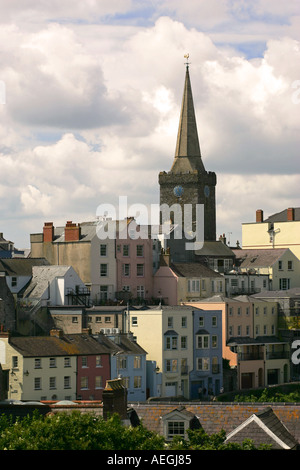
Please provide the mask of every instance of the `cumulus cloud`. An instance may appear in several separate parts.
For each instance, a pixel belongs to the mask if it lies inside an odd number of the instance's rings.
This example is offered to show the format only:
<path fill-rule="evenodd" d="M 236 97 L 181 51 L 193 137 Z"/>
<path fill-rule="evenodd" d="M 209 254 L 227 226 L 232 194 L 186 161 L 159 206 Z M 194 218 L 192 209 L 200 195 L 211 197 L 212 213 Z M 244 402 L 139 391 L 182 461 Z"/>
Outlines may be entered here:
<path fill-rule="evenodd" d="M 2 232 L 8 227 L 11 239 L 21 246 L 24 237 L 28 246 L 28 233 L 40 230 L 46 218 L 60 224 L 70 219 L 80 221 L 95 216 L 98 205 L 104 203 L 118 204 L 119 196 L 128 196 L 128 203 L 156 204 L 159 198 L 158 173 L 171 168 L 174 155 L 185 71 L 184 54 L 190 52 L 190 72 L 201 148 L 206 169 L 217 173 L 217 223 L 219 232 L 234 233 L 233 238 L 240 238 L 241 223 L 254 220 L 255 211 L 262 202 L 265 213 L 279 212 L 288 206 L 299 205 L 299 106 L 291 99 L 296 90 L 291 85 L 300 79 L 299 40 L 294 27 L 297 23 L 296 3 L 291 2 L 286 13 L 277 4 L 272 16 L 271 2 L 259 0 L 250 9 L 247 2 L 225 1 L 192 1 L 183 3 L 178 1 L 126 2 L 116 0 L 112 2 L 66 2 L 55 8 L 56 3 L 10 2 L 3 4 L 2 26 L 0 30 L 0 78 L 6 85 L 6 105 L 0 105 L 0 185 Z M 247 57 L 233 46 L 248 40 L 247 30 L 255 41 L 264 41 L 264 51 L 257 57 Z M 141 18 L 146 5 L 155 21 L 137 25 L 137 18 Z M 129 18 L 127 24 L 121 24 L 117 17 Z M 264 14 L 266 19 L 266 31 L 262 29 Z M 131 21 L 130 12 L 135 14 L 135 21 Z M 275 22 L 281 31 L 276 35 Z"/>

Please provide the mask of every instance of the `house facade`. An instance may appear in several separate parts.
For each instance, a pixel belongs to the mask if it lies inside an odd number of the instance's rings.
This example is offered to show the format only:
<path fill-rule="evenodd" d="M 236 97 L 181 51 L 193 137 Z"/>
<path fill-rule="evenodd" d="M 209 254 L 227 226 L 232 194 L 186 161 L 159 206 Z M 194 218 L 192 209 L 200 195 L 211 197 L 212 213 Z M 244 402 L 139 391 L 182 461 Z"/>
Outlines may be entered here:
<path fill-rule="evenodd" d="M 270 290 L 286 290 L 295 287 L 299 287 L 300 271 L 300 261 L 290 249 L 286 248 L 276 248 L 264 249 L 243 249 L 233 250 L 236 256 L 236 267 L 239 272 L 260 275 L 269 275 L 270 281 Z"/>
<path fill-rule="evenodd" d="M 30 401 L 59 400 L 75 400 L 79 397 L 87 399 L 101 399 L 102 393 L 106 380 L 110 378 L 109 350 L 101 345 L 89 335 L 64 335 L 61 330 L 53 330 L 50 336 L 36 337 L 10 337 L 8 333 L 0 333 L 0 360 L 2 369 L 5 375 L 6 399 Z"/>
<path fill-rule="evenodd" d="M 222 275 L 199 263 L 172 263 L 170 257 L 170 253 L 168 252 L 161 255 L 161 264 L 154 276 L 154 287 L 153 289 L 154 297 L 160 299 L 167 305 L 178 305 L 183 302 L 196 301 L 201 298 L 210 297 L 216 293 L 220 293 L 225 292 L 225 280 Z"/>
<path fill-rule="evenodd" d="M 216 296 L 209 299 L 192 304 L 198 308 L 213 310 L 220 309 L 222 313 L 223 324 L 222 333 L 222 350 L 223 358 L 228 359 L 231 367 L 237 369 L 237 383 L 239 389 L 254 388 L 288 382 L 290 378 L 290 350 L 288 341 L 278 339 L 277 306 L 276 302 L 258 301 L 250 296 L 241 296 L 233 298 L 228 298 L 220 296 Z"/>
<path fill-rule="evenodd" d="M 207 320 L 207 329 L 201 328 L 201 323 L 206 312 L 200 311 L 194 308 L 185 306 L 161 306 L 140 310 L 130 310 L 130 329 L 147 351 L 149 361 L 154 361 L 158 370 L 161 374 L 161 397 L 167 397 L 182 396 L 186 398 L 198 397 L 200 386 L 208 393 L 208 389 L 215 395 L 222 385 L 221 367 L 218 370 L 220 383 L 216 382 L 214 373 L 217 369 L 213 367 L 215 363 L 219 365 L 222 363 L 221 348 L 221 317 L 219 318 L 213 331 L 215 336 L 211 338 L 211 326 Z"/>
<path fill-rule="evenodd" d="M 288 208 L 282 211 L 264 218 L 263 210 L 260 209 L 256 211 L 256 215 L 255 222 L 246 223 L 242 224 L 242 243 L 243 249 L 254 249 L 279 248 L 289 248 L 299 260 L 300 258 L 300 208 Z"/>

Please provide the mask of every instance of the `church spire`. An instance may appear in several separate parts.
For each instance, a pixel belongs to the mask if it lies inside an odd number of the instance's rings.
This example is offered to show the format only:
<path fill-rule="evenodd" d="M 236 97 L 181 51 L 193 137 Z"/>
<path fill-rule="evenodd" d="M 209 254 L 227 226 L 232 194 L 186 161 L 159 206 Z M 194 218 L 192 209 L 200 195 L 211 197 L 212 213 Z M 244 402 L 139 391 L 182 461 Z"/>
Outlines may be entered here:
<path fill-rule="evenodd" d="M 191 85 L 189 71 L 189 63 L 186 63 L 186 72 L 183 97 L 182 102 L 179 126 L 175 154 L 175 158 L 170 172 L 176 173 L 197 170 L 200 172 L 206 172 L 202 161 L 198 136 Z M 188 54 L 186 57 L 188 60 Z"/>

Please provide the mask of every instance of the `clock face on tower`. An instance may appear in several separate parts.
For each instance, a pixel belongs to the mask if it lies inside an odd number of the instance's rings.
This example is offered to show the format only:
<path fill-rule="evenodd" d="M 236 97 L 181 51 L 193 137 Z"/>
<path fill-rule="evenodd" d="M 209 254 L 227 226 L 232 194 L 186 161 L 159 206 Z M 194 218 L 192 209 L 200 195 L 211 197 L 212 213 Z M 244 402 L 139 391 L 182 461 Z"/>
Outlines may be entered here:
<path fill-rule="evenodd" d="M 204 195 L 207 197 L 209 197 L 210 191 L 209 185 L 208 187 L 207 184 L 204 188 Z"/>
<path fill-rule="evenodd" d="M 173 191 L 175 196 L 179 198 L 180 197 L 182 196 L 184 191 L 182 186 L 176 186 Z"/>

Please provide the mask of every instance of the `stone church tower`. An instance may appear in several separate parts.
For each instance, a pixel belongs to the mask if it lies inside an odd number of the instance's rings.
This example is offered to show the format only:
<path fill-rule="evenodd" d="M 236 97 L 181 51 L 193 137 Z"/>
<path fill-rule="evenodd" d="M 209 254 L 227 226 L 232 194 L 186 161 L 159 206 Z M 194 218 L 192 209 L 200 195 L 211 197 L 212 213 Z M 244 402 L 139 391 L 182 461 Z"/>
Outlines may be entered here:
<path fill-rule="evenodd" d="M 182 211 L 182 220 L 185 212 L 192 208 L 191 218 L 193 230 L 195 230 L 196 220 L 196 205 L 202 205 L 204 214 L 202 224 L 204 223 L 203 231 L 204 241 L 216 241 L 216 205 L 215 198 L 216 176 L 215 172 L 206 172 L 202 159 L 198 136 L 190 78 L 189 71 L 189 65 L 187 64 L 180 119 L 174 160 L 170 172 L 160 172 L 159 176 L 160 194 L 160 206 L 167 205 L 170 207 L 175 204 L 180 204 Z M 161 210 L 161 224 L 166 220 Z M 184 224 L 184 219 L 182 223 L 183 232 L 187 233 Z M 178 242 L 176 251 L 182 251 Z M 174 251 L 174 247 L 170 244 L 170 249 Z M 182 256 L 177 259 L 183 261 Z M 187 260 L 192 261 L 190 255 Z M 175 222 L 171 215 L 171 220 Z"/>

